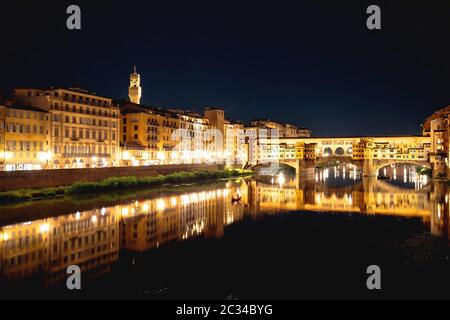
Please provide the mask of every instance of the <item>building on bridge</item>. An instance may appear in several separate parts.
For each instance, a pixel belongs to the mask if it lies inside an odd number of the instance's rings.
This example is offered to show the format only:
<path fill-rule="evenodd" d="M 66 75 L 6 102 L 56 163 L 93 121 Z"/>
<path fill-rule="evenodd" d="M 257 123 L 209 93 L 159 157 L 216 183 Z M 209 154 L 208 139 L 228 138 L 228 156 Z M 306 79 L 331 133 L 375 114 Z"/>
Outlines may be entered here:
<path fill-rule="evenodd" d="M 339 160 L 347 162 L 360 167 L 364 175 L 369 176 L 374 176 L 378 175 L 378 170 L 385 166 L 403 163 L 408 163 L 435 168 L 435 164 L 430 162 L 430 155 L 432 151 L 431 137 L 427 136 L 385 136 L 381 137 L 343 137 L 335 138 L 331 137 L 315 138 L 280 138 L 276 140 L 268 138 L 259 140 L 257 151 L 258 158 L 256 163 L 280 162 L 294 167 L 298 171 L 302 168 L 311 168 L 322 163 Z"/>
<path fill-rule="evenodd" d="M 447 176 L 450 174 L 450 170 L 448 170 L 449 148 L 449 132 L 450 128 L 449 123 L 450 105 L 449 107 L 439 110 L 425 120 L 425 122 L 422 127 L 423 131 L 423 135 L 431 138 L 431 143 L 430 162 L 433 163 L 438 176 Z"/>
<path fill-rule="evenodd" d="M 291 124 L 278 122 L 267 119 L 256 119 L 251 122 L 251 126 L 256 127 L 262 128 L 273 129 L 278 130 L 279 134 L 279 137 L 311 137 L 311 130 L 307 128 L 301 127 L 296 126 Z"/>

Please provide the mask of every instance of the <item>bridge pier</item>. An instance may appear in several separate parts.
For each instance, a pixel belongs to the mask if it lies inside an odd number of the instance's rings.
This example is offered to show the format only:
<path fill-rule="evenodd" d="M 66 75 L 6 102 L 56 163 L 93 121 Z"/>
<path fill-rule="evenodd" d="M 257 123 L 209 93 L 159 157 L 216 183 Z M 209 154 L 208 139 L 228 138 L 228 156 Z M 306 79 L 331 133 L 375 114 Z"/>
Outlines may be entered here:
<path fill-rule="evenodd" d="M 363 162 L 363 166 L 362 175 L 365 177 L 376 177 L 377 175 L 377 171 L 374 166 L 373 159 L 364 159 Z"/>
<path fill-rule="evenodd" d="M 295 170 L 296 177 L 302 176 L 308 174 L 312 172 L 313 168 L 310 167 L 306 162 L 306 160 L 300 159 L 294 159 L 296 160 L 280 161 L 280 163 L 281 163 L 289 166 L 294 168 Z"/>

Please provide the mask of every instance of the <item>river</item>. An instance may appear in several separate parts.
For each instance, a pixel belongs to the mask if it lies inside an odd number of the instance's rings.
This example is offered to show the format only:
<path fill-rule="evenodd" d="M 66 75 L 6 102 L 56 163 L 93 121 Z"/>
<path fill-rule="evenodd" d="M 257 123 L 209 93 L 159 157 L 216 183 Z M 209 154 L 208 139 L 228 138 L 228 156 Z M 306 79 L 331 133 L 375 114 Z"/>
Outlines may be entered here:
<path fill-rule="evenodd" d="M 194 185 L 170 186 L 155 190 L 80 198 L 67 198 L 0 207 L 0 298 L 66 298 L 223 299 L 372 298 L 450 298 L 449 239 L 449 190 L 446 183 L 429 181 L 409 169 L 387 174 L 391 179 L 362 178 L 356 171 L 338 167 L 320 169 L 314 176 L 301 178 L 277 177 L 242 179 Z M 369 291 L 366 286 L 368 265 L 378 265 L 381 270 L 382 291 Z M 70 264 L 81 267 L 82 289 L 69 291 L 66 286 L 67 268 Z M 239 194 L 240 201 L 232 201 Z"/>

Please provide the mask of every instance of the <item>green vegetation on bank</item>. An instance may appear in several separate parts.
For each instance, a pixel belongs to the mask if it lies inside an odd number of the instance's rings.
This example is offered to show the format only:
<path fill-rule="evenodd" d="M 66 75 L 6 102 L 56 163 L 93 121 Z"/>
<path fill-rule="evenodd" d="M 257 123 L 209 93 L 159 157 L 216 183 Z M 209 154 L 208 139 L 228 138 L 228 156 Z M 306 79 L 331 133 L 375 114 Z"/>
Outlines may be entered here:
<path fill-rule="evenodd" d="M 252 174 L 252 171 L 246 170 L 220 170 L 218 171 L 206 171 L 184 172 L 178 172 L 162 176 L 134 177 L 136 176 L 120 177 L 111 177 L 98 182 L 77 182 L 70 186 L 40 189 L 36 190 L 32 189 L 24 189 L 2 192 L 0 192 L 0 204 L 19 202 L 41 199 L 52 198 L 67 195 L 78 195 L 133 189 L 152 187 L 165 184 L 176 184 L 209 180 L 225 178 L 229 178 L 245 176 Z"/>

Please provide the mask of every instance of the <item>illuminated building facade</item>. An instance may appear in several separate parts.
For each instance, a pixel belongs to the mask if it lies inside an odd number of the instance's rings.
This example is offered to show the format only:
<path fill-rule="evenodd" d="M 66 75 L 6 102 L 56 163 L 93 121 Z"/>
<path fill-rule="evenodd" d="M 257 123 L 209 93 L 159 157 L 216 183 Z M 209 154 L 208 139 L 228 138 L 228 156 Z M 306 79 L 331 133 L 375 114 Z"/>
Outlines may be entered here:
<path fill-rule="evenodd" d="M 182 163 L 214 163 L 223 161 L 223 145 L 221 146 L 217 141 L 217 136 L 216 125 L 207 118 L 195 112 L 177 109 L 172 109 L 171 111 L 175 113 L 180 120 L 180 129 L 177 136 L 180 139 L 176 151 L 181 159 Z"/>
<path fill-rule="evenodd" d="M 3 169 L 7 171 L 22 170 L 34 170 L 45 169 L 51 166 L 49 162 L 51 157 L 49 132 L 50 124 L 50 116 L 48 111 L 36 107 L 22 106 L 17 105 L 7 102 L 4 106 L 0 107 L 1 119 L 0 129 L 1 151 L 1 158 L 0 162 Z"/>
<path fill-rule="evenodd" d="M 5 125 L 6 111 L 6 107 L 0 104 L 0 171 L 5 170 L 6 155 L 5 152 Z"/>
<path fill-rule="evenodd" d="M 244 125 L 245 124 L 227 121 L 225 123 L 225 132 L 224 153 L 225 163 L 228 164 L 246 165 L 248 162 L 248 144 L 245 143 L 245 132 Z"/>
<path fill-rule="evenodd" d="M 450 134 L 449 116 L 450 114 L 450 106 L 438 110 L 425 120 L 424 124 L 422 125 L 423 135 L 431 137 L 431 146 L 430 161 L 438 173 L 439 177 L 445 177 L 450 178 L 449 162 L 450 156 L 449 140 Z"/>
<path fill-rule="evenodd" d="M 215 126 L 206 118 L 196 113 L 183 110 L 168 110 L 129 103 L 125 103 L 121 108 L 121 134 L 122 164 L 135 166 L 157 164 L 181 164 L 214 162 L 223 152 L 216 152 Z"/>
<path fill-rule="evenodd" d="M 259 119 L 251 121 L 251 125 L 255 127 L 265 128 L 278 130 L 279 137 L 311 137 L 311 130 L 303 127 L 298 127 L 294 125 L 290 124 L 277 122 L 267 119 Z"/>
<path fill-rule="evenodd" d="M 49 168 L 90 168 L 112 166 L 118 165 L 119 153 L 119 119 L 120 115 L 119 108 L 112 104 L 112 99 L 99 96 L 82 89 L 75 88 L 43 89 L 24 88 L 13 90 L 13 101 L 24 106 L 37 107 L 48 111 L 50 115 L 50 127 L 49 131 L 51 151 L 49 163 Z"/>
<path fill-rule="evenodd" d="M 180 128 L 181 122 L 177 115 L 171 112 L 161 109 L 148 107 L 132 103 L 125 103 L 121 108 L 121 124 L 120 128 L 121 146 L 121 154 L 122 165 L 131 165 L 135 166 L 156 164 L 175 163 L 179 160 L 174 149 L 178 141 L 175 137 L 175 131 Z"/>

